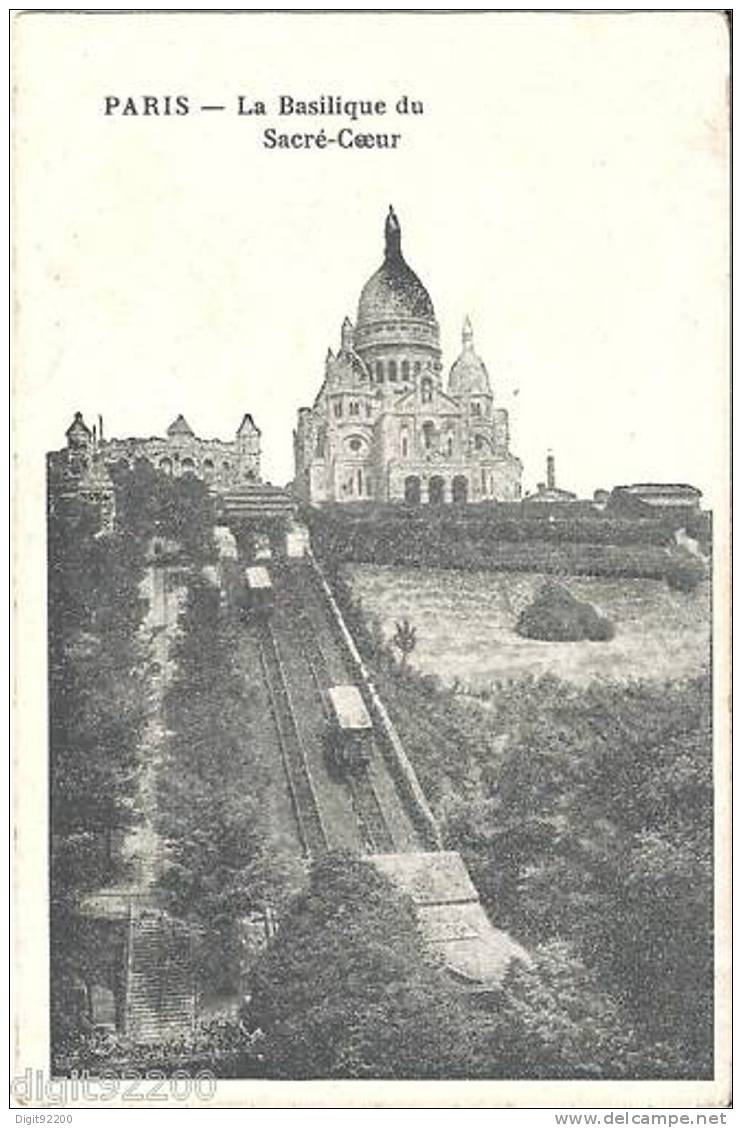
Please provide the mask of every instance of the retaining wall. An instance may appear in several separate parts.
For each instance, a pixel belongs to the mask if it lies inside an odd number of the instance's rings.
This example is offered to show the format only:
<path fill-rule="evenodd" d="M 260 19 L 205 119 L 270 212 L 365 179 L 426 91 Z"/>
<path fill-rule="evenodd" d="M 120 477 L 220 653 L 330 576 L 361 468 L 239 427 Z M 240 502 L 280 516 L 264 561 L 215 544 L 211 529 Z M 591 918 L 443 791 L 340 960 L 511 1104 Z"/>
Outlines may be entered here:
<path fill-rule="evenodd" d="M 343 616 L 322 570 L 310 549 L 307 557 L 319 581 L 342 641 L 358 674 L 370 714 L 377 730 L 381 732 L 383 738 L 382 745 L 391 772 L 407 804 L 415 825 L 422 837 L 426 848 L 434 850 L 442 849 L 440 830 L 397 732 L 377 691 L 370 674 L 345 623 Z"/>

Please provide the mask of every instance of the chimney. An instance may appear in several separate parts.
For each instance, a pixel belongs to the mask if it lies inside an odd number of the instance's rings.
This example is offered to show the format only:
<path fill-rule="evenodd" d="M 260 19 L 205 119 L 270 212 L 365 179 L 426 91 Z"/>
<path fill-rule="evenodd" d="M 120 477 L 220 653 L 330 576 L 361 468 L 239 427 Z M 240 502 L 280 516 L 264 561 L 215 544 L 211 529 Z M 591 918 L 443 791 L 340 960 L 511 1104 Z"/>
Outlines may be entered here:
<path fill-rule="evenodd" d="M 552 491 L 556 488 L 555 465 L 555 460 L 553 452 L 549 451 L 547 455 L 546 467 L 547 477 L 547 488 Z"/>

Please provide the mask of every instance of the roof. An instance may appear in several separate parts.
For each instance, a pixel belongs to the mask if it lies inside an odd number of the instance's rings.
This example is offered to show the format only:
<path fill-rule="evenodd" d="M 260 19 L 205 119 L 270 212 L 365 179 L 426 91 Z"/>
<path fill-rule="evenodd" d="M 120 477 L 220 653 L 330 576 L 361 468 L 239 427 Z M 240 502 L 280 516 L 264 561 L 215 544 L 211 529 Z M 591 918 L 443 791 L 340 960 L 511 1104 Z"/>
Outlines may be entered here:
<path fill-rule="evenodd" d="M 530 954 L 505 932 L 494 927 L 483 907 L 460 854 L 453 852 L 429 853 L 372 855 L 368 860 L 392 881 L 401 892 L 411 897 L 415 905 L 420 927 L 428 947 L 440 956 L 451 974 L 472 988 L 492 988 L 500 985 L 512 961 L 531 962 Z"/>
<path fill-rule="evenodd" d="M 370 729 L 372 725 L 369 715 L 362 697 L 357 687 L 353 685 L 332 686 L 326 692 L 336 719 L 340 727 L 344 729 Z"/>
<path fill-rule="evenodd" d="M 434 307 L 428 291 L 415 273 L 406 263 L 401 250 L 401 229 L 397 218 L 391 208 L 385 224 L 385 257 L 382 265 L 363 286 L 358 307 L 357 324 L 361 325 L 380 321 L 406 319 L 423 320 L 435 322 Z"/>
<path fill-rule="evenodd" d="M 669 497 L 681 496 L 701 497 L 701 490 L 689 484 L 681 483 L 635 483 L 635 484 L 619 486 L 615 490 L 635 495 L 644 496 L 648 499 L 654 497 L 659 499 Z"/>
<path fill-rule="evenodd" d="M 252 566 L 245 569 L 245 576 L 249 587 L 254 590 L 265 589 L 270 589 L 272 586 L 270 576 L 267 569 L 263 566 Z"/>
<path fill-rule="evenodd" d="M 168 427 L 166 433 L 168 437 L 183 436 L 195 437 L 192 429 L 182 414 L 178 414 L 176 418 Z"/>
<path fill-rule="evenodd" d="M 64 435 L 68 436 L 71 434 L 83 434 L 90 437 L 92 433 L 85 423 L 81 411 L 76 411 L 73 420 Z"/>
<path fill-rule="evenodd" d="M 416 905 L 435 904 L 478 900 L 478 895 L 463 861 L 458 853 L 442 851 L 433 853 L 390 854 L 374 856 L 374 864 L 391 879 L 400 890 L 412 898 Z"/>
<path fill-rule="evenodd" d="M 260 434 L 260 430 L 256 425 L 250 413 L 245 413 L 238 429 L 236 433 L 238 436 L 244 433 L 255 433 Z"/>

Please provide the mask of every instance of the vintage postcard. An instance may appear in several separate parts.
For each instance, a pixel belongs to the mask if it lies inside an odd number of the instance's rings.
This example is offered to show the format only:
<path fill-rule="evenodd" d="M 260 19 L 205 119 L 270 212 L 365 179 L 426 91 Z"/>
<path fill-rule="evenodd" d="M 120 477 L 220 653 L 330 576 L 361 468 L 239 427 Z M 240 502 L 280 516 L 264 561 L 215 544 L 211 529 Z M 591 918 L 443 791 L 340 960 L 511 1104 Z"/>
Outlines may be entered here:
<path fill-rule="evenodd" d="M 729 19 L 723 12 L 103 12 L 27 12 L 12 14 L 14 255 L 13 492 L 15 591 L 12 1099 L 17 1107 L 271 1107 L 708 1108 L 714 1125 L 730 1102 L 729 783 Z"/>

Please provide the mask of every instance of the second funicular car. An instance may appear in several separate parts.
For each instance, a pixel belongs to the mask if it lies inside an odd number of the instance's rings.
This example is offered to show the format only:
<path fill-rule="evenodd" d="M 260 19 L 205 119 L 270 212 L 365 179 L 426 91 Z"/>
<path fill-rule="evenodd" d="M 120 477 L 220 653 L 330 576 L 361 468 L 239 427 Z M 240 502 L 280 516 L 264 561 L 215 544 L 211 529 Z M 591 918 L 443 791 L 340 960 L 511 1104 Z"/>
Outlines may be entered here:
<path fill-rule="evenodd" d="M 245 609 L 247 613 L 259 618 L 269 617 L 273 609 L 273 588 L 269 572 L 264 566 L 252 566 L 245 569 Z"/>

